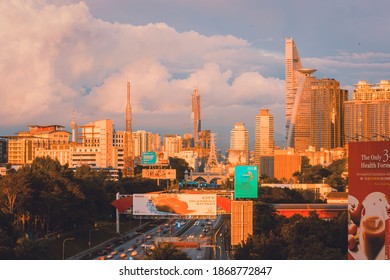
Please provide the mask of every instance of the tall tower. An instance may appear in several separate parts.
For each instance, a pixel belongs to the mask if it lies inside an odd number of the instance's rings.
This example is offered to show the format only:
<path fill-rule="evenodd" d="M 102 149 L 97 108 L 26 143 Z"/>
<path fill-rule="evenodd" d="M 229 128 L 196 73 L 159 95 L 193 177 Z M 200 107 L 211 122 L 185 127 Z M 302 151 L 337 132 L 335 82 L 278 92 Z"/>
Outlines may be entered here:
<path fill-rule="evenodd" d="M 78 137 L 77 136 L 77 124 L 75 120 L 75 111 L 73 111 L 72 120 L 70 124 L 72 131 L 72 141 L 73 143 L 76 142 Z"/>
<path fill-rule="evenodd" d="M 274 152 L 274 117 L 270 114 L 268 109 L 263 109 L 256 115 L 255 136 L 255 146 L 254 150 L 255 154 L 255 162 L 258 166 L 260 163 L 260 157 L 266 155 L 272 155 Z"/>
<path fill-rule="evenodd" d="M 132 132 L 132 113 L 130 101 L 130 83 L 128 80 L 127 85 L 127 93 L 126 116 L 126 126 L 125 131 L 124 154 L 124 158 L 123 177 L 130 177 L 134 176 L 134 148 Z"/>
<path fill-rule="evenodd" d="M 192 115 L 193 127 L 194 141 L 194 145 L 197 146 L 199 141 L 199 134 L 201 130 L 200 108 L 200 97 L 198 88 L 196 87 L 193 92 L 192 97 Z"/>
<path fill-rule="evenodd" d="M 299 80 L 302 76 L 298 70 L 302 68 L 302 65 L 297 48 L 293 39 L 294 38 L 290 38 L 285 40 L 285 69 L 286 91 L 286 129 L 287 147 L 293 147 L 294 143 L 293 139 L 294 135 L 292 134 L 288 140 L 288 134 L 292 132 L 293 133 L 294 129 L 290 128 L 291 124 L 291 120 L 293 112 L 294 103 L 295 103 Z"/>
<path fill-rule="evenodd" d="M 211 137 L 210 142 L 210 154 L 208 160 L 206 164 L 206 169 L 208 170 L 212 170 L 218 168 L 219 164 L 217 157 L 215 142 L 215 134 L 210 134 Z"/>

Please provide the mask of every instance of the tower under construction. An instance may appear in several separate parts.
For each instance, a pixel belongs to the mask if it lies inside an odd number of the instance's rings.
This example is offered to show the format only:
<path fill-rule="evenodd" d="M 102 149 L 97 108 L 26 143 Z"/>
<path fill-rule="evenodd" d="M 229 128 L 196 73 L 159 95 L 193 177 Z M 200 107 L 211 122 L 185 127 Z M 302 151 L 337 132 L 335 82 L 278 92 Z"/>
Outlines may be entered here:
<path fill-rule="evenodd" d="M 128 80 L 127 85 L 127 93 L 126 116 L 125 138 L 124 145 L 124 160 L 123 173 L 123 177 L 133 177 L 134 175 L 134 148 L 132 130 L 132 113 L 130 101 L 130 83 Z"/>

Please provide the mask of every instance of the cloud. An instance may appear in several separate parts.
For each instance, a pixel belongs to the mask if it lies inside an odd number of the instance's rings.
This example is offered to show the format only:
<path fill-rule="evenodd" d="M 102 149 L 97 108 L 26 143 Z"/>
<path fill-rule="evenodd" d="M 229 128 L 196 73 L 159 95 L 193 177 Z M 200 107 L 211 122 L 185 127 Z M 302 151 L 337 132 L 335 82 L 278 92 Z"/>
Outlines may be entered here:
<path fill-rule="evenodd" d="M 221 123 L 215 119 L 234 118 L 226 108 L 231 107 L 252 107 L 254 111 L 265 105 L 270 106 L 284 100 L 283 80 L 267 76 L 266 66 L 284 63 L 274 58 L 278 56 L 254 48 L 245 40 L 230 35 L 206 36 L 194 31 L 180 32 L 164 23 L 152 23 L 137 26 L 129 24 L 107 22 L 93 17 L 87 5 L 82 2 L 64 5 L 53 5 L 43 1 L 27 1 L 17 0 L 0 3 L 0 40 L 5 43 L 0 48 L 1 65 L 0 72 L 5 82 L 0 85 L 2 96 L 2 109 L 0 113 L 0 125 L 26 125 L 32 122 L 39 124 L 58 123 L 67 126 L 75 108 L 78 123 L 83 124 L 90 121 L 111 118 L 119 129 L 123 129 L 126 98 L 126 83 L 130 79 L 134 125 L 139 129 L 161 129 L 166 131 L 176 126 L 175 120 L 182 119 L 180 126 L 190 126 L 191 95 L 195 85 L 199 88 L 202 100 L 202 111 L 208 112 L 203 118 L 204 123 L 216 128 Z M 223 114 L 216 118 L 212 112 Z M 272 94 L 272 98 L 267 98 L 267 94 Z"/>

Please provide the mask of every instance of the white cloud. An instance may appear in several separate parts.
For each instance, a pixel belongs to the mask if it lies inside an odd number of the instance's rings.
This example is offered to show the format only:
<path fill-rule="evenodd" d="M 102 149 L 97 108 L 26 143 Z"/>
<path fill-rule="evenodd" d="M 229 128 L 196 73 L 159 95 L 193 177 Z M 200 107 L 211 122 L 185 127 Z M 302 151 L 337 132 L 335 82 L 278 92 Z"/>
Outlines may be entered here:
<path fill-rule="evenodd" d="M 180 33 L 164 23 L 149 24 L 142 26 L 106 22 L 92 17 L 86 4 L 82 2 L 63 6 L 51 5 L 44 1 L 16 1 L 0 3 L 0 41 L 5 42 L 0 48 L 0 73 L 5 82 L 0 85 L 2 96 L 2 109 L 0 113 L 0 125 L 11 124 L 17 126 L 31 123 L 46 124 L 54 122 L 67 126 L 71 119 L 72 111 L 76 107 L 77 121 L 81 124 L 100 119 L 112 118 L 118 129 L 123 128 L 126 97 L 126 81 L 131 80 L 132 103 L 135 125 L 140 130 L 143 125 L 156 128 L 163 125 L 176 126 L 171 121 L 179 118 L 183 124 L 190 121 L 190 97 L 194 87 L 198 85 L 202 100 L 202 110 L 207 112 L 208 108 L 214 108 L 202 121 L 214 127 L 225 125 L 212 119 L 235 118 L 226 108 L 230 106 L 249 107 L 256 111 L 262 106 L 276 104 L 284 98 L 284 82 L 276 78 L 267 78 L 266 66 L 282 63 L 271 55 L 251 47 L 247 41 L 231 36 L 205 36 L 193 31 Z M 212 112 L 223 114 L 214 118 Z"/>

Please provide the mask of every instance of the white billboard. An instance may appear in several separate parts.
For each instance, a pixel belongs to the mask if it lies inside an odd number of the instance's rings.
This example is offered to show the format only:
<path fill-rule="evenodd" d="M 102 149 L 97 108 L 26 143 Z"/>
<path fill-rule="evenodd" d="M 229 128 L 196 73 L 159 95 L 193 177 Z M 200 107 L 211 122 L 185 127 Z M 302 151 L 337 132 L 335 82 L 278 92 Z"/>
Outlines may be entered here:
<path fill-rule="evenodd" d="M 142 178 L 157 179 L 176 179 L 176 169 L 143 169 L 142 172 Z"/>
<path fill-rule="evenodd" d="M 216 216 L 216 194 L 149 194 L 133 194 L 133 215 L 193 215 L 197 216 L 210 215 Z"/>

